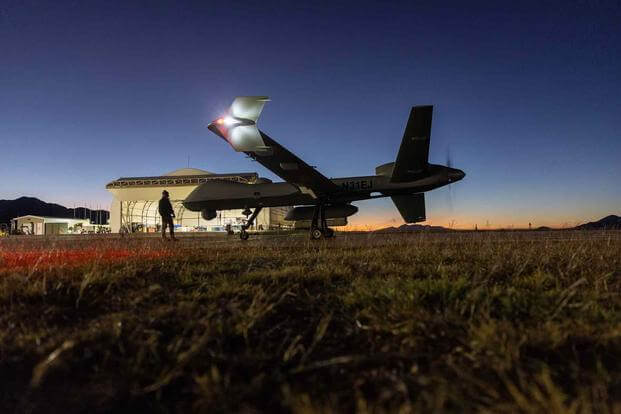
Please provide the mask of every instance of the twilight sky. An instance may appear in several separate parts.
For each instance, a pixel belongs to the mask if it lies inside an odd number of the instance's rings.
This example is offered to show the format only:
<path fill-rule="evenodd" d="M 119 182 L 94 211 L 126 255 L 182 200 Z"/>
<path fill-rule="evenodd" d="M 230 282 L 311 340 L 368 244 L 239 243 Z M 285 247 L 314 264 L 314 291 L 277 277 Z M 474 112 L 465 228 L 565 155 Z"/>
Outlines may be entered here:
<path fill-rule="evenodd" d="M 427 193 L 427 223 L 461 228 L 540 225 L 563 226 L 621 213 L 621 5 L 620 1 L 451 2 L 304 2 L 122 1 L 56 1 L 2 0 L 0 8 L 0 200 L 29 195 L 73 207 L 74 203 L 107 206 L 112 200 L 104 184 L 121 176 L 157 175 L 188 165 L 216 172 L 255 171 L 274 180 L 273 174 L 229 147 L 204 127 L 220 115 L 236 95 L 267 95 L 271 97 L 258 124 L 261 129 L 329 177 L 373 174 L 375 166 L 395 159 L 411 105 L 435 104 L 430 161 L 444 164 L 449 147 L 454 166 L 468 173 L 464 180 L 452 186 L 452 208 L 446 188 Z M 350 218 L 352 225 L 377 227 L 403 223 L 390 199 L 359 202 L 360 213 Z"/>

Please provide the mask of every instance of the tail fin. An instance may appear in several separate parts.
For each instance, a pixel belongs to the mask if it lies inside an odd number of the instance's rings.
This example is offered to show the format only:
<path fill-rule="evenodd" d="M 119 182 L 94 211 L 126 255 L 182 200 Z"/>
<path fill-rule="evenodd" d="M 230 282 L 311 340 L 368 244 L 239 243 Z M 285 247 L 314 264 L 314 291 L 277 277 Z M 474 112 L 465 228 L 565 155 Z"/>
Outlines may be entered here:
<path fill-rule="evenodd" d="M 237 151 L 262 153 L 270 149 L 266 146 L 256 125 L 265 104 L 270 98 L 263 96 L 248 96 L 235 98 L 226 115 L 210 123 L 208 127 L 210 130 L 223 138 Z"/>
<path fill-rule="evenodd" d="M 414 180 L 418 174 L 422 173 L 427 169 L 432 119 L 433 106 L 428 105 L 426 106 L 416 106 L 412 108 L 402 140 L 399 152 L 397 156 L 391 178 L 391 182 L 405 182 Z"/>
<path fill-rule="evenodd" d="M 269 97 L 263 96 L 246 96 L 244 97 L 236 97 L 231 105 L 229 112 L 229 116 L 242 120 L 250 120 L 256 123 L 264 107 L 265 103 L 269 101 Z"/>
<path fill-rule="evenodd" d="M 426 220 L 425 201 L 424 193 L 418 193 L 420 194 L 406 195 L 400 195 L 392 196 L 391 198 L 406 223 L 412 223 L 421 222 Z"/>

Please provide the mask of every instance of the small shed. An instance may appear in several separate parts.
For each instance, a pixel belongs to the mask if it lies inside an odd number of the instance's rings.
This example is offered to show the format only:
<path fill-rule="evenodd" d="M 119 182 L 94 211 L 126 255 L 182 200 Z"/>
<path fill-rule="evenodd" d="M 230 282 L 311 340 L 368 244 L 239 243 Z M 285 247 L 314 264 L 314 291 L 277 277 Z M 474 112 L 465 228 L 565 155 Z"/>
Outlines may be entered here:
<path fill-rule="evenodd" d="M 54 235 L 70 233 L 73 228 L 77 225 L 82 226 L 89 226 L 91 222 L 87 219 L 79 219 L 29 215 L 24 215 L 26 216 L 17 217 L 11 220 L 11 227 L 13 231 L 20 231 L 25 234 L 36 235 Z"/>

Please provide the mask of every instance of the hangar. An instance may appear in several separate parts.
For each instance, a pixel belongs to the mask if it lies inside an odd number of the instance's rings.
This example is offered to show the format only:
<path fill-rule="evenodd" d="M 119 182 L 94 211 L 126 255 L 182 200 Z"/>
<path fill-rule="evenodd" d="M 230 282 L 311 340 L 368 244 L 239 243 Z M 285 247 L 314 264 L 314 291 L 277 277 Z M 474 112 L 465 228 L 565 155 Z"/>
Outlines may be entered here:
<path fill-rule="evenodd" d="M 112 233 L 125 232 L 146 232 L 150 233 L 159 231 L 161 227 L 161 218 L 158 212 L 158 202 L 161 197 L 162 190 L 168 190 L 176 217 L 174 221 L 176 231 L 186 232 L 225 231 L 228 224 L 232 230 L 239 230 L 246 220 L 246 216 L 239 210 L 219 211 L 216 218 L 207 221 L 202 218 L 200 212 L 191 212 L 183 207 L 182 202 L 197 186 L 211 180 L 224 180 L 252 184 L 259 180 L 257 173 L 245 173 L 215 174 L 204 170 L 193 168 L 182 168 L 160 176 L 148 177 L 122 177 L 107 184 L 106 188 L 114 197 L 110 211 L 110 225 Z M 276 207 L 266 208 L 259 214 L 252 229 L 256 231 L 291 227 L 292 223 L 283 220 L 290 208 L 286 207 Z"/>

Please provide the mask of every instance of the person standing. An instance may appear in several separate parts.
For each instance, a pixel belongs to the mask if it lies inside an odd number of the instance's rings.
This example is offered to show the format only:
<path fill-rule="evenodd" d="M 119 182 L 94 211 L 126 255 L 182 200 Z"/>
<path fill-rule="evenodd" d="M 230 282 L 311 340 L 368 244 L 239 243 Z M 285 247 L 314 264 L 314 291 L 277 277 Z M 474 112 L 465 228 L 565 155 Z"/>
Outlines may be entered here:
<path fill-rule="evenodd" d="M 158 208 L 159 213 L 162 219 L 162 237 L 165 241 L 166 237 L 166 227 L 168 226 L 170 230 L 170 234 L 171 240 L 176 240 L 174 233 L 174 226 L 173 219 L 175 216 L 173 208 L 169 198 L 169 194 L 165 189 L 162 193 L 162 197 L 159 201 Z"/>

